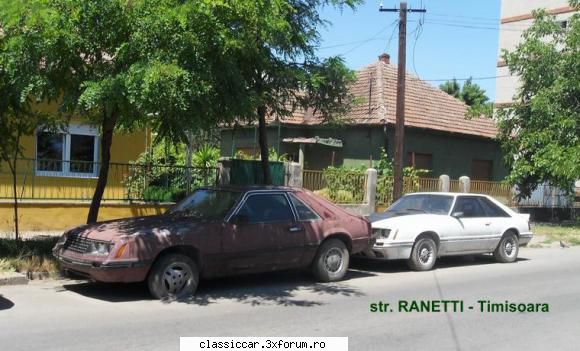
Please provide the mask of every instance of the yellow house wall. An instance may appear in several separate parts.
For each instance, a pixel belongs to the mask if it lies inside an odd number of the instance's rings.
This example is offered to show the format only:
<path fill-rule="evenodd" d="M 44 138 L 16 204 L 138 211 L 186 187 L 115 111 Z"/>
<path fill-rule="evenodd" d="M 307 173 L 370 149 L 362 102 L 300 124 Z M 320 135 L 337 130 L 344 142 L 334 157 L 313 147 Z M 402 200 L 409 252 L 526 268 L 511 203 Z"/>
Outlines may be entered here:
<path fill-rule="evenodd" d="M 90 178 L 35 176 L 34 161 L 22 161 L 17 164 L 18 169 L 17 184 L 19 196 L 23 198 L 56 199 L 91 199 L 97 177 Z M 137 159 L 140 154 L 147 150 L 150 140 L 150 132 L 146 130 L 141 130 L 130 133 L 114 133 L 111 149 L 111 163 L 126 164 Z M 119 200 L 126 198 L 123 182 L 128 173 L 128 167 L 119 165 L 110 166 L 108 183 L 103 198 Z M 8 165 L 0 162 L 0 198 L 8 198 L 12 196 L 12 181 Z M 36 135 L 30 135 L 21 137 L 21 144 L 23 151 L 22 158 L 29 159 L 36 159 Z M 47 113 L 56 113 L 56 104 L 41 103 L 37 105 L 37 109 Z M 71 124 L 81 124 L 88 123 L 79 117 L 71 118 Z"/>
<path fill-rule="evenodd" d="M 61 231 L 84 224 L 86 219 L 90 204 L 88 203 L 55 203 L 25 202 L 19 204 L 19 226 L 21 231 Z M 143 216 L 161 214 L 170 206 L 166 204 L 131 204 L 103 203 L 100 208 L 98 220 L 102 221 L 128 217 Z M 0 203 L 0 232 L 13 232 L 13 208 L 11 203 L 4 201 Z"/>

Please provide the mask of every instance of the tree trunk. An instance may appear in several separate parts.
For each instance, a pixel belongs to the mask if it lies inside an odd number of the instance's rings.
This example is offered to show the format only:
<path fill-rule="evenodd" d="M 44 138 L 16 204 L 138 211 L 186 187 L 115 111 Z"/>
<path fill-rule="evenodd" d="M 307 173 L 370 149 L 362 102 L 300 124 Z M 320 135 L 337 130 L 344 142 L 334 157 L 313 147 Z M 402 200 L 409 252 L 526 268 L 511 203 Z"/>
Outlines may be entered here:
<path fill-rule="evenodd" d="M 117 120 L 117 112 L 112 112 L 110 116 L 104 118 L 102 125 L 101 156 L 101 166 L 99 171 L 99 175 L 92 200 L 87 219 L 87 224 L 95 223 L 97 220 L 101 202 L 108 178 L 110 155 L 110 150 L 112 142 L 114 128 L 115 128 Z"/>
<path fill-rule="evenodd" d="M 258 106 L 257 111 L 259 122 L 259 141 L 261 160 L 263 175 L 263 183 L 266 185 L 272 185 L 272 180 L 269 163 L 269 154 L 267 137 L 266 116 L 266 106 Z"/>
<path fill-rule="evenodd" d="M 20 236 L 19 235 L 19 229 L 18 206 L 17 179 L 17 168 L 18 148 L 20 144 L 21 133 L 21 129 L 19 125 L 18 129 L 15 142 L 15 148 L 12 157 L 8 162 L 12 177 L 13 199 L 13 210 L 14 220 L 15 240 L 18 241 Z"/>
<path fill-rule="evenodd" d="M 13 167 L 11 164 L 10 169 L 12 174 L 13 196 L 13 208 L 14 222 L 15 238 L 18 242 L 19 238 L 19 227 L 18 210 L 18 206 L 17 181 L 17 166 L 16 164 L 17 162 L 15 158 Z"/>

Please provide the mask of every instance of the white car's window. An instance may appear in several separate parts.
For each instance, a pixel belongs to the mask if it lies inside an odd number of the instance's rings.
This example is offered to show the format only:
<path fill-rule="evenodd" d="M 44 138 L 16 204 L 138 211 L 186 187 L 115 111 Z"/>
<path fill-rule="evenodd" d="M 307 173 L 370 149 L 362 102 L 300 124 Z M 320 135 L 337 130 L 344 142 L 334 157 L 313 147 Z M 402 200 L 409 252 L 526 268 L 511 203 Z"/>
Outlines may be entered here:
<path fill-rule="evenodd" d="M 470 218 L 487 217 L 487 215 L 480 204 L 477 197 L 458 197 L 456 202 L 455 207 L 453 212 L 461 212 L 464 214 L 460 217 L 466 218 Z"/>
<path fill-rule="evenodd" d="M 415 195 L 408 195 L 404 196 L 396 202 L 387 210 L 388 212 L 407 213 L 419 213 L 442 214 L 448 214 L 453 201 L 453 196 L 444 195 L 422 194 L 417 194 Z"/>
<path fill-rule="evenodd" d="M 506 212 L 493 203 L 489 200 L 489 199 L 481 197 L 483 198 L 479 198 L 480 203 L 489 217 L 511 217 Z"/>

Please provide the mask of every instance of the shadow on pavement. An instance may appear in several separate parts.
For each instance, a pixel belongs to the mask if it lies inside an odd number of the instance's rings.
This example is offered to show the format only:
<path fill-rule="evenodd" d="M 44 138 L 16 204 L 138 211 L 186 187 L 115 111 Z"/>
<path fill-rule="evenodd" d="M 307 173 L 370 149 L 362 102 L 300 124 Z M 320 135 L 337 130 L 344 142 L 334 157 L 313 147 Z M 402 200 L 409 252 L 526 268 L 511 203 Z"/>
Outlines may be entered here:
<path fill-rule="evenodd" d="M 230 301 L 248 304 L 253 306 L 266 305 L 310 307 L 324 304 L 323 302 L 297 298 L 297 293 L 313 294 L 317 296 L 329 296 L 333 295 L 350 296 L 365 296 L 359 290 L 346 284 L 349 280 L 371 276 L 375 274 L 353 270 L 347 273 L 346 282 L 326 283 L 316 283 L 309 274 L 302 272 L 280 272 L 241 276 L 210 280 L 202 280 L 195 296 L 180 300 L 166 300 L 165 303 L 183 303 L 202 306 L 206 306 L 221 301 Z M 131 284 L 111 284 L 87 282 L 75 283 L 62 285 L 64 291 L 71 291 L 87 297 L 110 302 L 124 302 L 148 300 L 152 300 L 144 283 Z"/>
<path fill-rule="evenodd" d="M 405 260 L 393 260 L 389 261 L 385 260 L 367 258 L 360 256 L 354 256 L 351 261 L 351 269 L 361 270 L 370 273 L 374 272 L 381 273 L 393 273 L 406 272 L 410 271 Z M 492 255 L 468 255 L 466 256 L 451 256 L 438 258 L 436 263 L 434 269 L 438 270 L 445 269 L 450 269 L 458 267 L 494 264 L 502 265 L 496 261 Z M 516 262 L 524 261 L 528 261 L 529 259 L 518 257 Z"/>
<path fill-rule="evenodd" d="M 14 305 L 14 304 L 11 300 L 7 299 L 1 295 L 0 296 L 0 311 L 12 308 Z"/>

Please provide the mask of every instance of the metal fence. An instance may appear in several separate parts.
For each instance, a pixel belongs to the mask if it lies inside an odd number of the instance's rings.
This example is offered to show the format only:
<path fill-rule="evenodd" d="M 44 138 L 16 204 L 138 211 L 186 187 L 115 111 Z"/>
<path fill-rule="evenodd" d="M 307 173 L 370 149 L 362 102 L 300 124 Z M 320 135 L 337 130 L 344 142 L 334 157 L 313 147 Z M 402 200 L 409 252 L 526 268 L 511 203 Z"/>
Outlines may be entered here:
<path fill-rule="evenodd" d="M 132 201 L 163 201 L 170 202 L 178 200 L 198 186 L 215 185 L 218 179 L 218 168 L 202 168 L 157 164 L 138 164 L 110 163 L 107 183 L 102 200 Z M 17 161 L 17 174 L 16 178 L 17 198 L 22 199 L 55 200 L 88 200 L 92 199 L 101 164 L 92 162 L 22 159 Z M 8 167 L 4 164 L 0 171 L 0 199 L 13 198 L 13 179 Z"/>
<path fill-rule="evenodd" d="M 302 183 L 304 188 L 311 190 L 319 195 L 339 204 L 358 204 L 363 202 L 365 193 L 367 177 L 364 172 L 352 171 L 343 171 L 336 169 L 328 169 L 324 171 L 312 170 L 304 170 L 302 174 Z"/>

